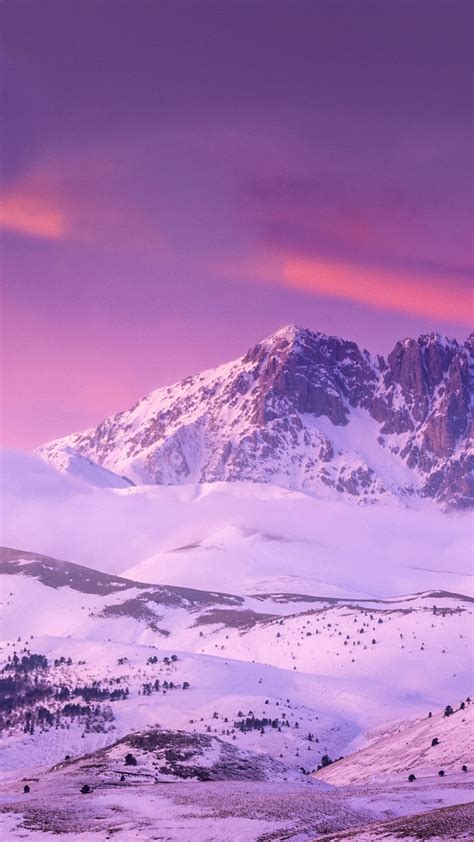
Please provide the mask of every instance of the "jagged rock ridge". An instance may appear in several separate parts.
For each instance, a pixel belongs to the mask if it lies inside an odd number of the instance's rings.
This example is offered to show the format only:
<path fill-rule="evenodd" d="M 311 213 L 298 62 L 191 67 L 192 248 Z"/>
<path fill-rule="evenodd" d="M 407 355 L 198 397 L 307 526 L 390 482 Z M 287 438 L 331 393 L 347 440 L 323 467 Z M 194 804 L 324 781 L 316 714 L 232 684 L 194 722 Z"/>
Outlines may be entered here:
<path fill-rule="evenodd" d="M 405 500 L 416 497 L 432 497 L 447 507 L 467 507 L 473 504 L 472 401 L 474 335 L 463 344 L 434 334 L 399 341 L 386 360 L 359 349 L 356 343 L 290 325 L 273 334 L 235 361 L 150 393 L 131 409 L 108 418 L 93 429 L 52 442 L 39 449 L 42 456 L 61 469 L 72 455 L 90 460 L 135 483 L 179 484 L 237 480 L 272 483 L 325 496 L 351 496 L 362 502 L 390 496 Z"/>

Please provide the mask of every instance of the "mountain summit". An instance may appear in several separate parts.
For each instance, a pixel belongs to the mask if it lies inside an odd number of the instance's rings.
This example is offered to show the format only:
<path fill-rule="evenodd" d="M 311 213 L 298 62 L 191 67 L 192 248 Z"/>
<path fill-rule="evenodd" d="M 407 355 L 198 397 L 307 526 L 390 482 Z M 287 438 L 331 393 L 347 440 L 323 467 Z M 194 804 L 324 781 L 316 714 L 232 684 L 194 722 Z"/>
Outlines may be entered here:
<path fill-rule="evenodd" d="M 75 473 L 82 458 L 90 475 L 91 461 L 133 482 L 151 484 L 177 484 L 228 481 L 264 482 L 307 491 L 322 497 L 352 496 L 360 501 L 374 501 L 384 497 L 404 498 L 430 497 L 449 507 L 464 508 L 473 504 L 472 406 L 474 335 L 463 344 L 435 334 L 399 341 L 386 360 L 359 349 L 356 343 L 291 325 L 275 332 L 237 360 L 150 393 L 130 409 L 107 418 L 95 428 L 51 442 L 39 449 L 42 457 L 63 470 L 74 460 Z"/>

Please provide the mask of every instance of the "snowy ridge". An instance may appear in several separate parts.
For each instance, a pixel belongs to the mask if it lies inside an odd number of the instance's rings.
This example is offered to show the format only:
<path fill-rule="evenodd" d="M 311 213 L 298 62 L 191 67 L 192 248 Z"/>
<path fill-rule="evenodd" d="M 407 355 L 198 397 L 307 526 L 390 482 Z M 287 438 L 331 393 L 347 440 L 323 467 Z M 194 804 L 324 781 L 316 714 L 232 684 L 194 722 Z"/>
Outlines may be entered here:
<path fill-rule="evenodd" d="M 355 343 L 289 325 L 273 334 L 237 360 L 152 392 L 130 409 L 109 417 L 96 427 L 41 446 L 39 453 L 60 470 L 94 474 L 90 461 L 118 476 L 121 482 L 169 485 L 226 481 L 263 482 L 306 491 L 321 497 L 345 498 L 370 502 L 390 498 L 407 502 L 419 496 L 432 497 L 448 507 L 467 507 L 473 503 L 472 470 L 472 337 L 463 345 L 435 334 L 399 342 L 386 361 L 359 350 Z M 79 456 L 90 460 L 87 471 L 75 461 Z M 105 476 L 99 476 L 97 484 L 106 483 Z"/>
<path fill-rule="evenodd" d="M 133 484 L 130 480 L 115 473 L 94 462 L 86 457 L 80 454 L 71 447 L 66 445 L 65 447 L 58 451 L 54 466 L 59 470 L 79 479 L 98 487 L 111 488 L 126 488 Z"/>
<path fill-rule="evenodd" d="M 467 766 L 474 747 L 474 708 L 468 696 L 468 700 L 461 700 L 458 707 L 448 717 L 442 711 L 426 714 L 423 718 L 394 724 L 389 728 L 385 726 L 372 738 L 367 746 L 334 764 L 315 773 L 318 779 L 338 786 L 367 781 L 382 776 L 388 776 L 399 780 L 408 778 L 408 774 L 414 774 L 416 778 L 435 776 L 441 771 L 445 774 L 461 773 L 463 766 Z"/>

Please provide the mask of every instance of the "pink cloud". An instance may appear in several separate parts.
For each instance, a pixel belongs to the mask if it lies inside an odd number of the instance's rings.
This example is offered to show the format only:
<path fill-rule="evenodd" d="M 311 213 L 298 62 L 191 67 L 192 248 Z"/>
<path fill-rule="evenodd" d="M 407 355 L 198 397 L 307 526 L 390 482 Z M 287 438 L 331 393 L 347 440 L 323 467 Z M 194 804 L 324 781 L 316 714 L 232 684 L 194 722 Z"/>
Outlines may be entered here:
<path fill-rule="evenodd" d="M 468 325 L 472 324 L 473 298 L 470 286 L 457 278 L 441 278 L 436 274 L 429 276 L 414 272 L 390 271 L 386 269 L 314 258 L 293 253 L 269 255 L 260 253 L 250 258 L 234 262 L 222 261 L 214 266 L 214 272 L 230 280 L 284 287 L 320 297 L 361 304 L 377 310 L 444 321 L 459 325 Z"/>

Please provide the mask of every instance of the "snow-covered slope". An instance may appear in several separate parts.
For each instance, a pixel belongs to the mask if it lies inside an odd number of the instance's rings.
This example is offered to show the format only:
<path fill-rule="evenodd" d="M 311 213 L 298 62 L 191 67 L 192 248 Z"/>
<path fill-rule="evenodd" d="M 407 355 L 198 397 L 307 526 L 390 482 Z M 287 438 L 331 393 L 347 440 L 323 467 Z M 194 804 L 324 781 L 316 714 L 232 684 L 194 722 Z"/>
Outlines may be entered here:
<path fill-rule="evenodd" d="M 252 596 L 141 583 L 35 553 L 3 548 L 0 560 L 1 614 L 6 638 L 0 641 L 0 727 L 1 731 L 0 824 L 8 838 L 49 838 L 58 833 L 104 840 L 120 830 L 126 838 L 184 838 L 255 841 L 271 831 L 276 838 L 310 838 L 348 827 L 361 839 L 373 822 L 468 801 L 472 774 L 461 770 L 469 762 L 472 712 L 469 700 L 460 711 L 460 700 L 471 694 L 472 600 L 460 594 L 433 591 L 387 599 L 340 599 L 293 593 L 262 593 Z M 319 764 L 344 756 L 313 778 Z M 455 712 L 444 718 L 439 709 L 451 703 Z M 417 782 L 407 782 L 412 770 Z"/>
<path fill-rule="evenodd" d="M 338 786 L 388 778 L 395 780 L 406 779 L 409 774 L 414 774 L 417 780 L 421 778 L 467 773 L 472 770 L 472 759 L 474 755 L 474 706 L 469 698 L 455 701 L 450 706 L 453 712 L 447 717 L 443 711 L 430 712 L 423 717 L 412 721 L 404 721 L 379 729 L 364 748 L 322 769 L 315 774 L 318 779 Z M 445 774 L 439 776 L 440 771 Z"/>
<path fill-rule="evenodd" d="M 62 450 L 58 450 L 54 465 L 56 469 L 90 484 L 91 486 L 110 488 L 126 488 L 133 484 L 130 480 L 113 472 L 94 462 L 90 459 L 80 454 L 69 446 L 65 446 Z"/>
<path fill-rule="evenodd" d="M 432 591 L 390 599 L 341 599 L 301 594 L 271 593 L 254 596 L 139 583 L 33 553 L 3 548 L 1 554 L 2 618 L 12 640 L 27 640 L 34 629 L 56 641 L 52 649 L 58 652 L 66 640 L 76 640 L 75 653 L 88 650 L 87 640 L 104 646 L 104 667 L 109 664 L 108 644 L 154 646 L 158 649 L 259 665 L 286 672 L 317 687 L 322 710 L 324 697 L 329 693 L 326 709 L 336 713 L 342 703 L 354 726 L 363 731 L 371 724 L 410 713 L 420 705 L 442 706 L 446 694 L 466 697 L 471 691 L 472 616 L 473 598 L 451 593 Z M 345 692 L 336 700 L 343 687 Z"/>
<path fill-rule="evenodd" d="M 75 452 L 136 483 L 183 484 L 223 481 L 263 482 L 308 491 L 321 497 L 347 497 L 371 502 L 388 496 L 407 501 L 417 495 L 432 497 L 447 505 L 464 507 L 472 503 L 472 453 L 470 449 L 473 339 L 462 345 L 434 334 L 398 343 L 386 361 L 359 350 L 355 343 L 292 326 L 276 332 L 235 361 L 151 393 L 130 409 L 105 420 L 96 428 L 55 441 L 39 449 L 42 456 L 60 469 L 65 469 L 65 453 Z"/>

